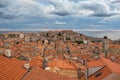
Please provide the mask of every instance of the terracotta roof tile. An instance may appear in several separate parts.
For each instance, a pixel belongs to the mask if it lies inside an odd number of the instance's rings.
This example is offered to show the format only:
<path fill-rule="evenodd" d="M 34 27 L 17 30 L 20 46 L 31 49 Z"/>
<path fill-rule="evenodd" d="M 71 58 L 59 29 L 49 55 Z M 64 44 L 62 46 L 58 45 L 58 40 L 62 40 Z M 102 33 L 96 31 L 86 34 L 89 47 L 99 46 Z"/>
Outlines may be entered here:
<path fill-rule="evenodd" d="M 97 59 L 99 60 L 88 62 L 87 64 L 89 68 L 92 67 L 105 66 L 106 65 L 103 61 L 102 59 Z"/>
<path fill-rule="evenodd" d="M 75 80 L 72 78 L 70 78 L 66 76 L 59 74 L 48 71 L 46 71 L 38 67 L 33 67 L 31 71 L 25 76 L 23 80 Z"/>
<path fill-rule="evenodd" d="M 112 73 L 106 65 L 104 68 L 98 71 L 91 76 L 90 75 L 89 80 L 101 80 L 106 77 Z M 102 74 L 97 77 L 95 76 L 97 72 L 102 72 L 100 73 Z"/>
<path fill-rule="evenodd" d="M 101 59 L 105 62 L 104 63 L 111 69 L 109 70 L 113 70 L 111 71 L 117 74 L 120 74 L 120 65 L 111 61 L 108 59 L 106 59 L 102 57 Z"/>
<path fill-rule="evenodd" d="M 102 80 L 120 80 L 120 75 L 118 75 L 114 73 L 111 74 Z"/>
<path fill-rule="evenodd" d="M 52 60 L 54 61 L 49 62 L 50 67 L 55 68 L 53 67 L 57 67 L 61 69 L 75 69 L 73 70 L 77 69 L 77 66 L 74 64 L 75 63 L 67 60 L 57 59 Z"/>
<path fill-rule="evenodd" d="M 41 67 L 42 65 L 43 58 L 40 56 L 38 56 L 38 57 L 31 60 L 30 62 L 30 66 L 37 66 Z"/>
<path fill-rule="evenodd" d="M 24 62 L 22 61 L 20 61 L 14 58 L 7 58 L 3 56 L 0 56 L 0 80 L 3 80 L 1 79 L 5 80 L 20 80 L 22 77 L 27 71 L 27 70 L 23 68 Z M 6 79 L 6 78 L 7 78 L 8 79 Z"/>
<path fill-rule="evenodd" d="M 120 65 L 118 65 L 118 64 L 113 62 L 110 60 L 103 57 L 100 57 L 102 58 L 96 61 L 90 62 L 88 62 L 88 66 L 89 68 L 93 67 L 104 66 L 101 70 L 99 70 L 93 74 L 89 77 L 89 80 L 102 80 L 103 79 L 112 73 L 119 74 L 120 76 Z M 95 77 L 95 74 L 97 74 L 97 72 L 101 72 L 101 75 L 97 77 Z"/>

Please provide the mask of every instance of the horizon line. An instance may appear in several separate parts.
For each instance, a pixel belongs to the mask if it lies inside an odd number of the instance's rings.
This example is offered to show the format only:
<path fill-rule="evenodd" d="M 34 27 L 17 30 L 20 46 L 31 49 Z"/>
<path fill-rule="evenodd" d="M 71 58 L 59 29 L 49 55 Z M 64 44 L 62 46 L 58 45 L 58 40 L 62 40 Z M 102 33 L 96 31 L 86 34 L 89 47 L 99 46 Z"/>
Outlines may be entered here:
<path fill-rule="evenodd" d="M 81 31 L 120 31 L 120 30 L 83 30 L 71 29 L 43 29 L 35 30 L 31 30 L 27 29 L 29 30 L 0 30 L 1 32 L 4 31 L 12 31 L 17 32 L 21 31 L 19 32 L 26 31 L 32 31 L 30 32 L 37 31 L 61 31 L 68 30 L 69 32 L 69 30 L 78 32 Z"/>

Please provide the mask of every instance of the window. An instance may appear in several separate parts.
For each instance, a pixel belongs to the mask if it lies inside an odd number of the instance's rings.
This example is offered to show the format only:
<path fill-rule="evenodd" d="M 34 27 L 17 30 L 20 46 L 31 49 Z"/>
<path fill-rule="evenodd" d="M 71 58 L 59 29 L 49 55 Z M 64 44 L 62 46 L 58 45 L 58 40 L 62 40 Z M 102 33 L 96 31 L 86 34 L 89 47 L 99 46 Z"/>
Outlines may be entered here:
<path fill-rule="evenodd" d="M 98 77 L 103 74 L 101 72 L 97 72 L 95 75 L 95 77 Z"/>

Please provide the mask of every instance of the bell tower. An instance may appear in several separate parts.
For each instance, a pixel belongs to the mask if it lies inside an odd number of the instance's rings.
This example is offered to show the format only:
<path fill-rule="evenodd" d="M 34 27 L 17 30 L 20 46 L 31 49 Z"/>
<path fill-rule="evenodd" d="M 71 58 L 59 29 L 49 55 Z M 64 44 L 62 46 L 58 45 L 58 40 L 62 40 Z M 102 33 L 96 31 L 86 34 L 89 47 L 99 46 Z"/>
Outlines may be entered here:
<path fill-rule="evenodd" d="M 103 41 L 103 51 L 105 55 L 105 57 L 107 57 L 109 48 L 109 44 L 108 37 L 106 36 L 104 36 Z"/>

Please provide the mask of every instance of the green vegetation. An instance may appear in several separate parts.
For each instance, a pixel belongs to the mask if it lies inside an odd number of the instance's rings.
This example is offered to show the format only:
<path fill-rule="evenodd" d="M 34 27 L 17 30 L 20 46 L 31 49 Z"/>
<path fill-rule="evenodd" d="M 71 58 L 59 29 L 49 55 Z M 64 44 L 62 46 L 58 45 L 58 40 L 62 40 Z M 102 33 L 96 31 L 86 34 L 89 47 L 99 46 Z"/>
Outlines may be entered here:
<path fill-rule="evenodd" d="M 66 39 L 66 40 L 70 40 L 70 37 L 69 37 L 67 38 Z"/>
<path fill-rule="evenodd" d="M 81 40 L 77 41 L 74 41 L 78 44 L 83 44 L 83 41 Z"/>

